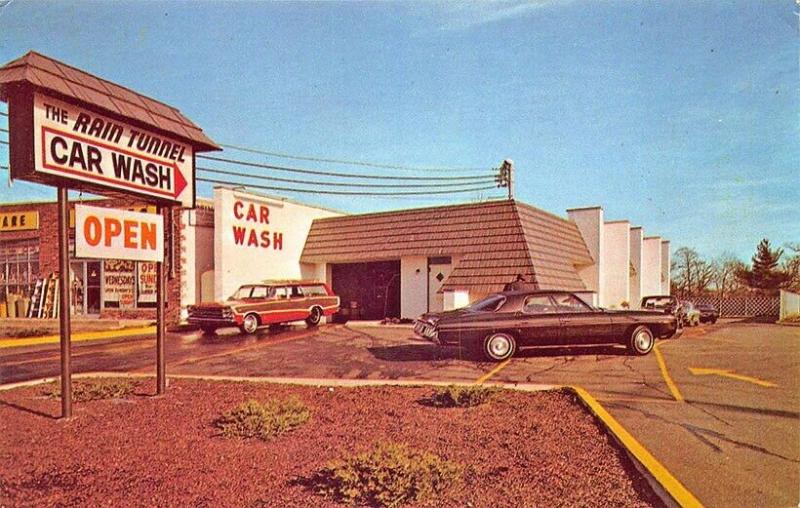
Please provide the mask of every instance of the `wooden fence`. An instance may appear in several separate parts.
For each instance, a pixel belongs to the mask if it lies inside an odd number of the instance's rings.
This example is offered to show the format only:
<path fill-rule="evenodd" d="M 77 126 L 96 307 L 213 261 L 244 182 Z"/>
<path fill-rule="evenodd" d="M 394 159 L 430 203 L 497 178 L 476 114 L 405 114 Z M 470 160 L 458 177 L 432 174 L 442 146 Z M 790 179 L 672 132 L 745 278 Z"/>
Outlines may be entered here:
<path fill-rule="evenodd" d="M 696 304 L 710 304 L 719 310 L 722 317 L 744 317 L 773 316 L 777 319 L 780 313 L 780 296 L 775 296 L 771 297 L 767 296 L 744 296 L 742 297 L 729 297 L 721 299 L 714 297 L 703 297 L 687 298 L 687 300 Z"/>

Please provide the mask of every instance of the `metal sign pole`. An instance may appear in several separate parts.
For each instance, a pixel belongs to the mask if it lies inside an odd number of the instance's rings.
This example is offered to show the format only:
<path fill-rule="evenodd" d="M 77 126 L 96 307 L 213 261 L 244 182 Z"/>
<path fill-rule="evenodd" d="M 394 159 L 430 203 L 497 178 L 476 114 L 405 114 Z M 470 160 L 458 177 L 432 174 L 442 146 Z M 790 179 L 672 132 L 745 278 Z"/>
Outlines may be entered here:
<path fill-rule="evenodd" d="M 161 260 L 156 264 L 157 274 L 157 348 L 157 395 L 163 395 L 166 391 L 166 376 L 165 353 L 165 322 L 166 272 L 164 264 L 164 257 L 162 256 Z M 158 212 L 163 215 L 166 208 L 159 206 Z M 165 241 L 169 241 L 169 235 L 166 233 L 168 227 L 165 227 Z M 167 222 L 165 219 L 165 226 Z"/>
<path fill-rule="evenodd" d="M 59 255 L 59 307 L 60 329 L 61 363 L 61 386 L 62 418 L 70 418 L 72 414 L 72 391 L 70 358 L 71 354 L 71 343 L 69 275 L 69 232 L 68 189 L 63 186 L 58 186 L 58 206 L 59 210 L 58 225 Z"/>

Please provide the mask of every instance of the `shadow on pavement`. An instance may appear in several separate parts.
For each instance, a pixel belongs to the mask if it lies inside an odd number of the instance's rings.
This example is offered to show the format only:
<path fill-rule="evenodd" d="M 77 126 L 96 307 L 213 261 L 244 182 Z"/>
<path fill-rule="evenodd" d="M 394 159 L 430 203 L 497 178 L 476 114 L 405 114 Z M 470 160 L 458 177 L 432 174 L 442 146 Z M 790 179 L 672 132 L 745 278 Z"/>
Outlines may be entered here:
<path fill-rule="evenodd" d="M 458 348 L 454 347 L 441 348 L 432 344 L 422 343 L 420 344 L 412 344 L 392 346 L 388 346 L 368 347 L 367 349 L 375 358 L 386 361 L 402 362 L 403 361 L 427 361 L 457 359 L 466 359 L 467 355 L 460 352 Z"/>
<path fill-rule="evenodd" d="M 691 405 L 709 407 L 736 412 L 740 412 L 747 413 L 765 415 L 793 419 L 800 419 L 800 413 L 792 411 L 773 409 L 742 406 L 710 402 L 687 400 L 685 401 Z"/>
<path fill-rule="evenodd" d="M 594 345 L 590 346 L 572 346 L 538 347 L 526 348 L 518 351 L 515 355 L 516 358 L 558 357 L 563 356 L 585 356 L 589 355 L 610 356 L 629 356 L 628 350 L 624 346 L 602 345 Z"/>
<path fill-rule="evenodd" d="M 21 411 L 33 414 L 34 415 L 54 420 L 59 419 L 59 416 L 46 413 L 9 402 L 0 400 L 0 405 L 4 406 Z"/>

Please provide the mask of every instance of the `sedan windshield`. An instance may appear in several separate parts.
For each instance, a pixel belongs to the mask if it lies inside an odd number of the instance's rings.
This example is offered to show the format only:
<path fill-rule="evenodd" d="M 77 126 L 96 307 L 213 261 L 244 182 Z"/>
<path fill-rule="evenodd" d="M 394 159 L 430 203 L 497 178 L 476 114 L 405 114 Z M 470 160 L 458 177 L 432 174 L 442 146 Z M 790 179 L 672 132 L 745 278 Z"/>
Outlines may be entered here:
<path fill-rule="evenodd" d="M 503 304 L 506 300 L 505 296 L 494 294 L 496 295 L 490 295 L 468 306 L 467 308 L 474 311 L 493 312 L 497 311 Z"/>

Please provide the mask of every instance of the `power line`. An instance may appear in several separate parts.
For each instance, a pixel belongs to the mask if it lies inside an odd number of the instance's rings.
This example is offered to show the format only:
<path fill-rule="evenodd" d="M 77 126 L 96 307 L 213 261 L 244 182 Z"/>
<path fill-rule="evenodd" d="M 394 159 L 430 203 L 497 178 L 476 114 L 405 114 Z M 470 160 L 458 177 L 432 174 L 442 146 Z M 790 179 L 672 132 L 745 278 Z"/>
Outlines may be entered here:
<path fill-rule="evenodd" d="M 4 132 L 8 133 L 9 131 L 10 130 L 0 127 L 0 132 Z"/>
<path fill-rule="evenodd" d="M 0 140 L 0 144 L 10 145 L 9 144 L 9 142 L 2 140 Z"/>
<path fill-rule="evenodd" d="M 459 189 L 453 189 L 437 191 L 411 192 L 389 192 L 385 193 L 373 192 L 328 191 L 330 190 L 300 189 L 272 186 L 268 186 L 212 179 L 197 176 L 196 180 L 209 183 L 247 187 L 260 189 L 304 193 L 341 195 L 362 196 L 383 196 L 387 197 L 396 196 L 402 196 L 440 194 L 446 194 L 468 192 L 472 192 L 484 190 L 495 190 L 496 186 L 475 187 Z"/>
<path fill-rule="evenodd" d="M 8 117 L 8 113 L 6 112 L 0 111 L 0 115 L 3 116 L 4 116 Z"/>
<path fill-rule="evenodd" d="M 357 187 L 380 188 L 408 188 L 409 184 L 377 184 L 355 183 L 314 182 L 303 180 L 291 179 L 268 176 L 247 174 L 239 172 L 227 171 L 214 168 L 209 168 L 197 166 L 196 170 L 217 174 L 235 176 L 272 181 L 287 183 L 293 183 L 311 185 L 316 185 L 334 187 Z M 491 183 L 495 181 L 492 177 L 487 177 L 478 181 L 450 183 L 438 183 L 428 184 L 416 183 L 412 185 L 415 187 L 435 188 L 446 187 L 455 187 L 483 183 Z"/>
<path fill-rule="evenodd" d="M 324 158 L 318 157 L 299 155 L 293 155 L 285 153 L 260 150 L 227 144 L 220 144 L 220 146 L 236 150 L 279 158 L 317 162 L 352 165 L 365 167 L 411 171 L 431 172 L 480 171 L 486 171 L 491 168 L 463 167 L 420 167 L 386 164 L 371 162 Z"/>
<path fill-rule="evenodd" d="M 494 173 L 488 173 L 485 175 L 465 176 L 428 177 L 368 175 L 348 173 L 328 172 L 291 167 L 249 162 L 206 155 L 199 155 L 196 157 L 210 160 L 252 167 L 297 173 L 346 178 L 378 179 L 385 180 L 408 180 L 429 181 L 456 180 L 467 181 L 484 179 Z"/>

